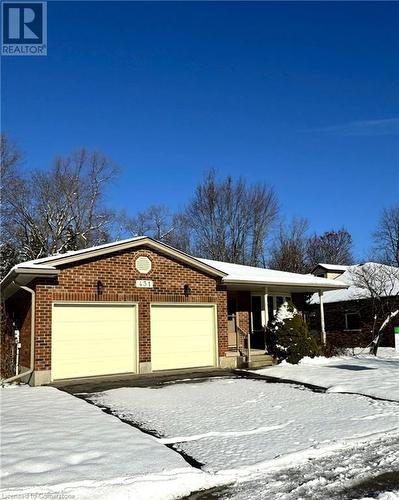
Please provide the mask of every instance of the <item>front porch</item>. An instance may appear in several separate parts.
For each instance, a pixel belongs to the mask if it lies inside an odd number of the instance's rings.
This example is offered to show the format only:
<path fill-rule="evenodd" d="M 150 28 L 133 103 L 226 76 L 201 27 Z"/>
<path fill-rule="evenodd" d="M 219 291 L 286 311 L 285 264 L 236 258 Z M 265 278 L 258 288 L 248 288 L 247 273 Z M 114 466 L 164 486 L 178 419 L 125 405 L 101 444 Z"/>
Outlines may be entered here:
<path fill-rule="evenodd" d="M 296 287 L 291 289 L 280 287 L 267 288 L 235 286 L 230 286 L 227 292 L 228 334 L 228 348 L 227 357 L 236 358 L 235 366 L 240 367 L 258 368 L 272 365 L 275 361 L 268 351 L 268 344 L 267 327 L 274 318 L 279 308 L 285 301 L 290 300 L 300 312 L 305 310 L 307 295 L 310 291 L 299 291 Z M 324 314 L 320 313 L 322 320 L 320 327 L 321 341 L 325 341 Z M 319 308 L 323 309 L 323 300 Z M 324 292 L 320 291 L 321 297 Z"/>

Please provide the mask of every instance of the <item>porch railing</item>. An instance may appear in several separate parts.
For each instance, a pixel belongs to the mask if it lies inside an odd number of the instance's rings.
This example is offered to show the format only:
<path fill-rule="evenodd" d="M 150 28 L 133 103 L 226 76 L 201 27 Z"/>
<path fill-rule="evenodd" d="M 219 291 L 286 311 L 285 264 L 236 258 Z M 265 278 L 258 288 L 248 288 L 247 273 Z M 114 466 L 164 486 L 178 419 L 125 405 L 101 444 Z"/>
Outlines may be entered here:
<path fill-rule="evenodd" d="M 236 345 L 237 351 L 238 352 L 248 360 L 249 360 L 250 356 L 250 347 L 249 343 L 250 341 L 250 337 L 246 331 L 242 330 L 237 324 L 236 326 L 236 335 L 237 341 Z"/>
<path fill-rule="evenodd" d="M 228 315 L 228 342 L 229 350 L 234 351 L 241 355 L 245 357 L 248 362 L 250 359 L 250 335 L 241 328 L 237 323 L 235 314 Z"/>

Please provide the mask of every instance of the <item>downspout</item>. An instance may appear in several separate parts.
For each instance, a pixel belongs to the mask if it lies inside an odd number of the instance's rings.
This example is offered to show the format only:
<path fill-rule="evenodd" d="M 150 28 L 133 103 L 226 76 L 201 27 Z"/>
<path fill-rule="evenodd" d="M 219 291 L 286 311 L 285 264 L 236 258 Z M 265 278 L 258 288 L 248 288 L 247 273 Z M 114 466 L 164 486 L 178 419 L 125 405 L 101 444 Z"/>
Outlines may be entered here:
<path fill-rule="evenodd" d="M 11 382 L 21 379 L 21 378 L 32 374 L 34 370 L 34 352 L 35 330 L 35 294 L 34 290 L 26 286 L 21 285 L 13 281 L 12 284 L 26 291 L 31 294 L 31 335 L 30 358 L 30 366 L 29 370 L 11 377 L 7 379 L 1 381 L 1 385 Z"/>

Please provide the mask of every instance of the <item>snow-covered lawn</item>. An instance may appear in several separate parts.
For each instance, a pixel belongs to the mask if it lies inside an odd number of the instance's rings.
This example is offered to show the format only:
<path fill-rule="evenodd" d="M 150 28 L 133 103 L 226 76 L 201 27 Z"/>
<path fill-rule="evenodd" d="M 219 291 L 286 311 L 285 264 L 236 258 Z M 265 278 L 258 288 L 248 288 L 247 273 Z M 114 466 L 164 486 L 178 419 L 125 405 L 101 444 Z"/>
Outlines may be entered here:
<path fill-rule="evenodd" d="M 320 357 L 312 358 L 305 358 L 297 365 L 292 365 L 285 363 L 272 367 L 255 371 L 256 373 L 288 380 L 306 383 L 326 388 L 328 392 L 341 392 L 359 394 L 395 401 L 399 401 L 399 353 L 391 348 L 379 348 L 377 357 L 367 354 L 365 350 L 355 350 L 355 356 L 343 356 L 328 358 Z"/>
<path fill-rule="evenodd" d="M 123 388 L 84 396 L 98 406 L 50 387 L 32 388 L 26 386 L 1 388 L 1 443 L 2 447 L 1 480 L 3 498 L 59 495 L 91 499 L 165 499 L 177 498 L 196 490 L 218 486 L 222 488 L 221 498 L 287 498 L 329 498 L 328 494 L 340 488 L 352 487 L 360 479 L 364 481 L 376 474 L 391 474 L 399 469 L 399 404 L 392 401 L 381 401 L 353 394 L 319 393 L 293 385 L 238 378 L 216 378 L 175 382 L 152 388 Z M 203 464 L 203 470 L 194 469 L 176 452 L 165 445 L 172 445 Z M 101 410 L 109 409 L 117 416 L 154 433 L 156 437 L 144 433 Z"/>
<path fill-rule="evenodd" d="M 61 494 L 72 495 L 76 498 L 125 498 L 144 499 L 169 498 L 188 493 L 196 489 L 217 484 L 216 479 L 189 466 L 180 455 L 169 449 L 155 439 L 103 412 L 98 408 L 86 402 L 54 388 L 46 387 L 31 388 L 26 386 L 1 388 L 1 476 L 2 498 L 30 495 Z"/>
<path fill-rule="evenodd" d="M 271 465 L 270 469 L 254 474 L 248 481 L 243 478 L 234 484 L 218 489 L 218 499 L 223 500 L 239 500 L 246 499 L 255 500 L 276 499 L 291 500 L 306 499 L 329 500 L 335 499 L 340 500 L 374 498 L 381 500 L 399 500 L 399 436 L 387 435 L 381 437 L 369 438 L 362 442 L 357 442 L 330 452 L 324 453 L 313 459 L 295 461 L 290 465 L 281 467 Z"/>
<path fill-rule="evenodd" d="M 358 440 L 399 428 L 399 405 L 393 402 L 377 401 L 357 395 L 316 393 L 297 386 L 269 383 L 262 380 L 236 379 L 223 378 L 189 383 L 177 383 L 157 388 L 124 388 L 111 390 L 91 396 L 91 400 L 102 406 L 109 408 L 121 417 L 140 424 L 144 428 L 155 431 L 160 437 L 160 442 L 178 444 L 179 448 L 203 464 L 206 471 L 240 474 L 268 469 L 278 459 L 281 464 L 291 463 L 313 454 L 336 449 Z"/>

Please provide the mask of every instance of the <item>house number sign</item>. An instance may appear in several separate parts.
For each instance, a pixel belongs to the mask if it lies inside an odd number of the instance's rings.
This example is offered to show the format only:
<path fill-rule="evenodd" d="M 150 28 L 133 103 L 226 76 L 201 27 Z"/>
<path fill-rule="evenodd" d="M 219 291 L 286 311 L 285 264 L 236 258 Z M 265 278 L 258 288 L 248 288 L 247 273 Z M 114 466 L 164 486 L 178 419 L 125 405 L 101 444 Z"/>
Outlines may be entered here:
<path fill-rule="evenodd" d="M 148 280 L 142 279 L 140 280 L 136 280 L 136 287 L 141 288 L 153 288 L 153 282 L 152 280 Z"/>

